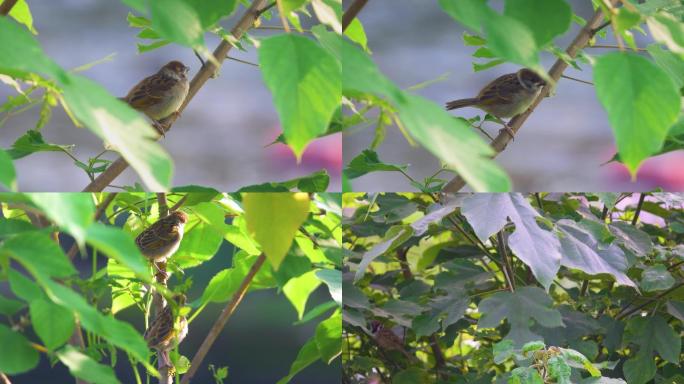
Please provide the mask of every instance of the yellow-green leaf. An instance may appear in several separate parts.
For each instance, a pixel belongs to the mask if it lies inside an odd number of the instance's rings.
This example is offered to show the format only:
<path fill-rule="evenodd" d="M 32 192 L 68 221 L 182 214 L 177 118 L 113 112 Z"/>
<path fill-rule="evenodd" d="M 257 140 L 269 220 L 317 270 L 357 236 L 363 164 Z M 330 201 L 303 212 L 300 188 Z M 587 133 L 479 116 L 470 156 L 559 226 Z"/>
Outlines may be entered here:
<path fill-rule="evenodd" d="M 248 230 L 251 236 L 260 244 L 263 251 L 275 270 L 279 267 L 291 245 L 297 231 L 308 216 L 309 208 L 309 195 L 305 193 L 243 193 L 243 203 Z"/>

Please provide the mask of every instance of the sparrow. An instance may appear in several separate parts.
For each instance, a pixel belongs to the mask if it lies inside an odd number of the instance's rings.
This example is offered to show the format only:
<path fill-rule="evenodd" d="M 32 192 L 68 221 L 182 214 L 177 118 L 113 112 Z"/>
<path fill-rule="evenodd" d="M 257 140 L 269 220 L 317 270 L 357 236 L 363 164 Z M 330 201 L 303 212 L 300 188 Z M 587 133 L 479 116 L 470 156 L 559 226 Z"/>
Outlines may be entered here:
<path fill-rule="evenodd" d="M 156 73 L 142 80 L 131 89 L 126 96 L 121 99 L 137 110 L 142 112 L 153 120 L 154 126 L 160 133 L 163 137 L 165 131 L 160 121 L 177 112 L 188 93 L 189 89 L 189 82 L 187 76 L 189 68 L 182 63 L 174 60 L 166 64 Z"/>
<path fill-rule="evenodd" d="M 183 316 L 177 315 L 181 307 L 185 304 L 186 298 L 184 294 L 179 294 L 173 297 L 177 302 L 175 307 L 168 303 L 149 326 L 145 332 L 144 337 L 149 347 L 157 350 L 165 366 L 172 367 L 168 357 L 168 352 L 183 341 L 187 335 L 188 331 L 187 319 Z"/>
<path fill-rule="evenodd" d="M 532 70 L 524 68 L 517 72 L 504 75 L 497 78 L 488 84 L 480 91 L 476 97 L 456 100 L 452 101 L 446 103 L 446 109 L 451 110 L 471 106 L 476 107 L 494 116 L 498 121 L 504 125 L 506 131 L 513 137 L 514 133 L 507 123 L 504 122 L 500 119 L 505 118 L 513 117 L 525 111 L 532 103 L 539 94 L 546 83 L 545 80 Z"/>
<path fill-rule="evenodd" d="M 379 321 L 375 320 L 371 324 L 371 332 L 374 340 L 381 349 L 385 351 L 397 351 L 401 353 L 413 362 L 417 361 L 417 358 L 406 351 L 404 344 L 400 337 L 394 333 L 391 329 L 385 328 Z"/>
<path fill-rule="evenodd" d="M 181 211 L 175 211 L 160 219 L 142 232 L 136 237 L 135 241 L 142 254 L 148 259 L 153 262 L 159 262 L 164 261 L 174 254 L 178 249 L 184 233 L 184 226 L 188 219 L 187 214 Z"/>

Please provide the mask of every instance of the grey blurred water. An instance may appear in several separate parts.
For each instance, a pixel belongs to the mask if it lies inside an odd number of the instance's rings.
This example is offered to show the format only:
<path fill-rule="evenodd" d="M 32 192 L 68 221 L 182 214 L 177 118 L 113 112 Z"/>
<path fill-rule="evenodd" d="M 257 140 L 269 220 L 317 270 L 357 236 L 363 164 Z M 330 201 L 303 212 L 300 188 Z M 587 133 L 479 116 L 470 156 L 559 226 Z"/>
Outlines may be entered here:
<path fill-rule="evenodd" d="M 607 117 L 596 97 L 593 87 L 563 78 L 558 85 L 555 96 L 544 100 L 527 121 L 514 141 L 496 160 L 512 177 L 514 191 L 597 191 L 646 190 L 656 187 L 662 187 L 668 190 L 681 190 L 684 186 L 684 155 L 681 151 L 651 159 L 644 164 L 636 183 L 632 183 L 622 167 L 615 164 L 600 166 L 614 154 L 614 143 Z M 480 88 L 499 75 L 516 71 L 518 67 L 508 64 L 499 66 L 483 72 L 473 73 L 471 65 L 475 48 L 464 46 L 462 40 L 463 28 L 441 10 L 437 2 L 432 0 L 370 0 L 359 16 L 365 28 L 373 58 L 383 72 L 403 89 L 450 73 L 448 79 L 421 89 L 417 93 L 441 105 L 447 101 L 476 95 Z M 387 129 L 387 138 L 378 150 L 380 159 L 389 163 L 410 164 L 409 174 L 420 181 L 440 168 L 439 161 L 424 149 L 410 146 L 395 126 Z M 404 177 L 396 173 L 375 173 L 351 181 L 355 191 L 398 191 L 414 189 Z M 345 133 L 343 140 L 345 164 L 371 144 L 375 127 Z M 586 19 L 592 14 L 591 2 L 583 0 L 569 1 L 574 12 Z M 567 75 L 591 81 L 592 71 L 589 65 L 583 64 L 584 71 L 566 70 Z M 574 23 L 571 31 L 554 42 L 561 47 L 566 47 L 579 29 Z M 470 117 L 480 114 L 479 110 L 468 108 L 459 111 L 460 116 Z M 551 54 L 543 54 L 542 65 L 549 69 L 555 59 Z M 638 46 L 645 46 L 651 41 L 636 33 Z M 490 124 L 489 131 L 494 136 L 500 127 Z M 605 53 L 606 49 L 591 49 L 588 54 Z M 500 8 L 502 1 L 489 1 Z"/>
<path fill-rule="evenodd" d="M 281 144 L 267 147 L 280 133 L 279 120 L 258 68 L 227 59 L 218 78 L 210 80 L 199 92 L 162 143 L 176 163 L 173 185 L 197 184 L 209 186 L 225 191 L 234 191 L 243 186 L 298 177 L 326 168 L 331 177 L 330 191 L 340 190 L 341 136 L 335 135 L 313 142 L 305 153 L 299 166 L 288 148 Z M 82 74 L 101 84 L 116 96 L 122 96 L 141 79 L 154 73 L 169 60 L 178 59 L 191 67 L 191 77 L 199 70 L 200 64 L 190 49 L 176 45 L 169 45 L 148 53 L 136 54 L 137 29 L 129 28 L 125 18 L 130 10 L 119 1 L 103 0 L 39 0 L 29 2 L 38 32 L 37 38 L 47 54 L 67 70 L 115 53 L 113 61 L 97 65 Z M 82 189 L 90 180 L 65 154 L 49 152 L 34 154 L 15 162 L 20 190 L 29 191 L 73 191 Z M 74 153 L 82 162 L 102 151 L 102 142 L 88 130 L 75 128 L 61 109 L 55 109 L 52 119 L 42 132 L 46 141 L 61 144 L 77 144 Z M 6 148 L 38 121 L 39 107 L 28 112 L 11 118 L 1 127 L 0 146 Z M 129 169 L 112 183 L 117 185 L 132 184 L 140 179 Z M 232 51 L 231 55 L 253 62 L 257 61 L 256 50 L 250 46 L 247 52 Z M 0 103 L 15 92 L 8 87 L 0 86 Z M 220 24 L 229 30 L 241 13 L 242 7 L 234 16 Z M 218 39 L 207 33 L 207 46 L 212 50 L 218 43 Z M 255 36 L 266 36 L 273 33 L 268 31 L 254 31 Z M 263 25 L 278 24 L 277 20 L 265 21 Z"/>

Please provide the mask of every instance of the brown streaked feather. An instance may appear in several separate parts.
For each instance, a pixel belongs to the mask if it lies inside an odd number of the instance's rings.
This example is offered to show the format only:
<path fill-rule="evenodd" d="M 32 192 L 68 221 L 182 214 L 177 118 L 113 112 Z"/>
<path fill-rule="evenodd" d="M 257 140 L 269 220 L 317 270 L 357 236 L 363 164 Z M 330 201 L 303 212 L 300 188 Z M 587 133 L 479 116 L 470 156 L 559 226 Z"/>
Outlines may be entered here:
<path fill-rule="evenodd" d="M 144 109 L 153 105 L 165 97 L 170 89 L 177 84 L 177 80 L 167 76 L 158 73 L 144 79 L 129 92 L 125 99 L 125 101 L 135 109 Z"/>
<path fill-rule="evenodd" d="M 509 74 L 503 75 L 489 83 L 482 89 L 477 98 L 481 101 L 479 102 L 485 104 L 494 100 L 500 102 L 504 100 L 507 101 L 512 101 L 512 96 L 510 91 L 511 87 L 519 83 L 516 73 Z"/>

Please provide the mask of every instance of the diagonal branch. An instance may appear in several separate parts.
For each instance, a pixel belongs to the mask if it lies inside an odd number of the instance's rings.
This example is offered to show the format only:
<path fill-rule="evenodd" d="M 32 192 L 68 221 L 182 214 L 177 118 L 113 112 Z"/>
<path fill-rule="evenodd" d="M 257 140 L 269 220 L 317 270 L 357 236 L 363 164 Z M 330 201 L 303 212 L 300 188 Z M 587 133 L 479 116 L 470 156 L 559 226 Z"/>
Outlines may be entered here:
<path fill-rule="evenodd" d="M 550 69 L 549 74 L 554 83 L 548 83 L 542 90 L 540 94 L 528 109 L 528 110 L 519 115 L 515 116 L 508 124 L 516 134 L 523 124 L 543 99 L 548 96 L 553 86 L 559 79 L 568 65 L 568 63 L 559 58 Z M 589 42 L 599 30 L 609 24 L 601 24 L 604 18 L 602 10 L 599 6 L 591 18 L 586 24 L 565 51 L 573 59 Z M 502 130 L 491 143 L 491 145 L 495 152 L 494 157 L 503 151 L 512 137 L 508 132 Z M 443 192 L 452 193 L 457 192 L 465 186 L 465 181 L 461 176 L 457 176 L 443 187 Z M 609 0 L 613 4 L 620 0 Z"/>
<path fill-rule="evenodd" d="M 8 15 L 11 10 L 17 2 L 19 0 L 6 0 L 1 4 L 0 5 L 0 15 Z"/>
<path fill-rule="evenodd" d="M 164 121 L 165 131 L 168 131 L 177 118 L 207 80 L 217 75 L 219 68 L 209 60 L 193 78 L 190 83 L 189 91 L 177 114 L 172 115 Z M 102 173 L 93 181 L 84 188 L 83 192 L 92 192 L 101 191 L 105 188 L 129 166 L 124 157 L 119 157 Z M 249 29 L 253 27 L 255 22 L 262 12 L 268 0 L 255 0 L 231 31 L 231 33 L 236 39 L 240 39 Z M 231 43 L 223 40 L 214 51 L 213 55 L 219 65 L 223 62 L 232 47 Z"/>
<path fill-rule="evenodd" d="M 222 311 L 219 317 L 215 322 L 204 340 L 193 358 L 189 369 L 182 379 L 180 384 L 188 384 L 197 371 L 212 345 L 216 340 L 227 322 L 243 298 L 253 279 L 265 261 L 265 255 L 263 252 L 257 259 L 251 267 L 248 273 L 244 278 L 239 288 L 233 295 L 231 300 Z"/>
<path fill-rule="evenodd" d="M 346 11 L 343 16 L 342 25 L 342 30 L 345 31 L 350 24 L 357 15 L 366 4 L 369 0 L 355 0 L 353 4 Z"/>

